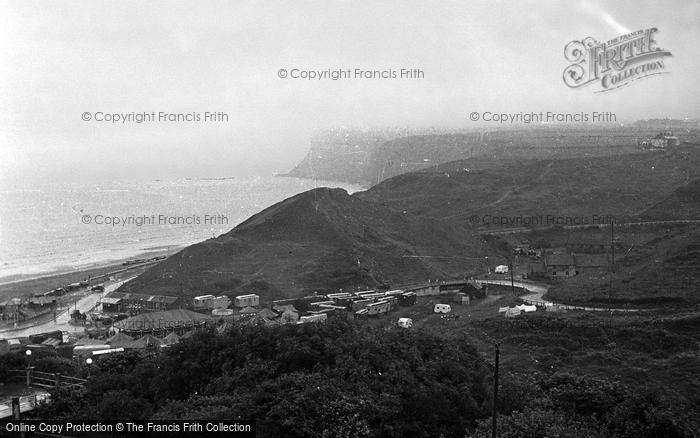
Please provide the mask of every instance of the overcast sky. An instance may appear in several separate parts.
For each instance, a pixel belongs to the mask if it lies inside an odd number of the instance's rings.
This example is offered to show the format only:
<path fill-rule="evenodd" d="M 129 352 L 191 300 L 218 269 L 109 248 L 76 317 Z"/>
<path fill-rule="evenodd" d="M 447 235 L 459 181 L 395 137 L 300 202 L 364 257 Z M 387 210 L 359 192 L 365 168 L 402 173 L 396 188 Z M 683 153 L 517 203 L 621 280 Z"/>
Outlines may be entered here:
<path fill-rule="evenodd" d="M 288 170 L 307 153 L 309 136 L 314 130 L 337 126 L 425 126 L 474 127 L 467 117 L 471 111 L 528 112 L 612 111 L 622 120 L 653 117 L 699 117 L 700 3 L 683 1 L 548 2 L 440 1 L 292 1 L 286 2 L 204 1 L 176 2 L 154 1 L 2 1 L 0 9 L 0 181 L 228 176 Z M 657 44 L 674 54 L 665 60 L 670 74 L 649 78 L 614 92 L 595 94 L 591 88 L 567 89 L 562 80 L 564 46 L 572 40 L 591 36 L 601 41 L 647 27 L 658 27 Z M 308 81 L 278 77 L 278 69 L 396 69 L 421 68 L 426 77 L 416 80 L 372 80 Z M 81 120 L 84 113 L 225 111 L 229 116 L 228 123 L 174 123 L 114 124 Z"/>

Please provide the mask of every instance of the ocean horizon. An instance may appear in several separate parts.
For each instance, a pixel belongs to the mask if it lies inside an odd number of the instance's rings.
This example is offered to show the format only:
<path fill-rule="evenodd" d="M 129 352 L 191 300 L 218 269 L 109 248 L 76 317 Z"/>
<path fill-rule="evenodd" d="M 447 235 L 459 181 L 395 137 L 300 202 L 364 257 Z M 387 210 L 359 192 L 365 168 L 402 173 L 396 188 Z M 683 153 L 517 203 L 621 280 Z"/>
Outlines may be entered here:
<path fill-rule="evenodd" d="M 70 183 L 54 183 L 38 187 L 9 188 L 0 192 L 0 284 L 53 275 L 115 263 L 126 259 L 167 253 L 225 233 L 252 215 L 286 198 L 317 187 L 340 187 L 351 193 L 363 189 L 353 184 L 270 175 L 266 176 L 218 178 L 182 178 L 169 180 L 96 182 L 88 184 Z"/>

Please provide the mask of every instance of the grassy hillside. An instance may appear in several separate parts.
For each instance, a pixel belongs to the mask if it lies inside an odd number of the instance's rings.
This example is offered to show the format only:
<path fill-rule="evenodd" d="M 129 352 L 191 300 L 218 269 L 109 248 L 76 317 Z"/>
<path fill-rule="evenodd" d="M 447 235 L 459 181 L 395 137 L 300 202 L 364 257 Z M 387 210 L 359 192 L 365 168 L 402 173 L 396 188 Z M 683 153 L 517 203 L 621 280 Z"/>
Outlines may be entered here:
<path fill-rule="evenodd" d="M 587 273 L 555 283 L 548 293 L 548 297 L 558 301 L 605 307 L 609 305 L 618 306 L 628 304 L 646 307 L 657 307 L 669 304 L 681 306 L 695 305 L 700 303 L 700 262 L 700 228 L 696 225 L 658 225 L 641 227 L 618 228 L 616 239 L 616 261 L 613 274 L 607 270 Z"/>
<path fill-rule="evenodd" d="M 190 247 L 148 271 L 136 280 L 123 286 L 122 291 L 180 294 L 189 297 L 205 293 L 260 293 L 263 299 L 297 296 L 302 293 L 373 286 L 384 283 L 403 284 L 429 279 L 460 278 L 469 273 L 484 271 L 485 255 L 495 264 L 498 252 L 479 232 L 501 227 L 482 223 L 485 216 L 577 216 L 610 215 L 619 219 L 634 218 L 673 194 L 675 190 L 700 177 L 700 152 L 688 147 L 664 154 L 638 153 L 615 157 L 572 158 L 559 160 L 521 160 L 477 158 L 450 163 L 419 172 L 398 176 L 352 196 L 339 189 L 317 189 L 290 198 L 259 213 L 226 234 Z M 693 234 L 687 238 L 692 242 L 697 236 Z M 654 283 L 643 287 L 658 287 Z"/>
<path fill-rule="evenodd" d="M 132 291 L 148 290 L 152 293 L 176 293 L 182 290 L 183 295 L 190 297 L 203 293 L 258 293 L 268 299 L 296 296 L 301 293 L 334 290 L 340 288 L 372 287 L 385 282 L 415 282 L 438 276 L 443 278 L 464 272 L 465 268 L 459 259 L 438 259 L 411 257 L 424 254 L 451 254 L 457 257 L 473 253 L 480 237 L 470 230 L 448 227 L 435 227 L 432 220 L 408 217 L 381 204 L 351 196 L 341 189 L 317 189 L 290 198 L 252 217 L 227 234 L 190 247 L 150 270 L 121 289 Z"/>
<path fill-rule="evenodd" d="M 690 219 L 695 219 L 700 220 L 700 180 L 695 180 L 679 188 L 666 198 L 657 203 L 641 214 L 641 217 L 646 220 Z"/>

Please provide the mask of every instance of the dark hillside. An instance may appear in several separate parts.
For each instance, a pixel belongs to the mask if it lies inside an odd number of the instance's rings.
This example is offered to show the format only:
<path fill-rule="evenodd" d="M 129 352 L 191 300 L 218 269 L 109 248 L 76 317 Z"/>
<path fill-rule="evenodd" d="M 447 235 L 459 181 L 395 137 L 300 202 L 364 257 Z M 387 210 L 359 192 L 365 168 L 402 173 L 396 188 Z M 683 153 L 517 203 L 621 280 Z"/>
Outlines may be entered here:
<path fill-rule="evenodd" d="M 664 153 L 638 153 L 614 157 L 572 158 L 557 160 L 526 160 L 477 158 L 445 164 L 433 169 L 398 176 L 352 196 L 339 189 L 316 189 L 285 200 L 250 218 L 228 233 L 190 247 L 151 269 L 137 279 L 123 286 L 122 291 L 179 294 L 189 297 L 207 293 L 260 293 L 265 300 L 344 288 L 373 287 L 382 283 L 397 285 L 436 279 L 460 278 L 469 273 L 485 271 L 484 257 L 497 254 L 480 233 L 487 229 L 497 230 L 508 225 L 488 223 L 488 217 L 573 217 L 614 216 L 618 221 L 638 220 L 641 213 L 674 195 L 674 191 L 700 177 L 700 152 L 690 147 Z M 669 211 L 668 218 L 675 218 L 678 212 Z M 639 264 L 643 272 L 654 272 Z"/>

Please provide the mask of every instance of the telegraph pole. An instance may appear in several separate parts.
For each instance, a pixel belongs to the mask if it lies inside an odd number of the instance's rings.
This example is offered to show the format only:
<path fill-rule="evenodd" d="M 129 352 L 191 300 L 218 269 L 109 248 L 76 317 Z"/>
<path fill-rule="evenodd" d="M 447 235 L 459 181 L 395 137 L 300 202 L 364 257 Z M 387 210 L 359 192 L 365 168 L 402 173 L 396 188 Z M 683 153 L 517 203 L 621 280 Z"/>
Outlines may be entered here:
<path fill-rule="evenodd" d="M 492 438 L 497 438 L 497 409 L 498 387 L 498 382 L 499 360 L 499 344 L 495 342 L 495 356 L 494 379 L 493 393 L 492 416 Z"/>
<path fill-rule="evenodd" d="M 609 319 L 610 317 L 609 323 L 612 327 L 612 301 L 613 283 L 613 279 L 615 268 L 615 257 L 614 234 L 614 219 L 611 223 L 611 259 L 610 274 L 609 272 L 610 277 L 609 292 L 609 313 L 610 311 Z"/>
<path fill-rule="evenodd" d="M 515 292 L 514 283 L 514 272 L 513 274 L 514 267 L 514 263 L 511 258 L 510 261 L 510 265 L 511 265 L 509 269 L 510 270 L 511 284 L 511 291 L 513 296 L 516 296 Z"/>
<path fill-rule="evenodd" d="M 611 223 L 611 245 L 612 259 L 612 263 L 614 269 L 615 260 L 615 256 L 614 237 L 614 219 Z"/>

